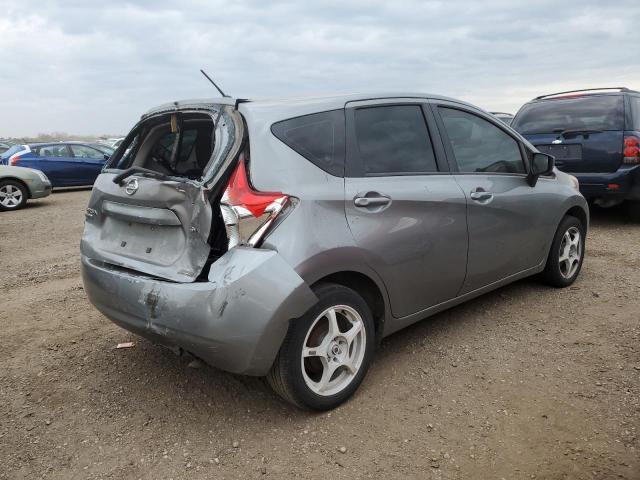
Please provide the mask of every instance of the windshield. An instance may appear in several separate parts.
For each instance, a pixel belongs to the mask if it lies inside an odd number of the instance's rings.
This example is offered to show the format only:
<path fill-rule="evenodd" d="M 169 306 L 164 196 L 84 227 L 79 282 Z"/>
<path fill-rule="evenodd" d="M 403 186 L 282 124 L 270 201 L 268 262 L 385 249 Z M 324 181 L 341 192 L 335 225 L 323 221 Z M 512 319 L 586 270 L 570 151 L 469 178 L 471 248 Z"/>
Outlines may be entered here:
<path fill-rule="evenodd" d="M 517 114 L 512 123 L 512 127 L 522 134 L 531 134 L 560 132 L 564 130 L 578 130 L 582 129 L 599 130 L 624 130 L 623 97 L 619 95 L 593 95 L 560 99 L 555 99 L 531 103 L 524 106 Z"/>

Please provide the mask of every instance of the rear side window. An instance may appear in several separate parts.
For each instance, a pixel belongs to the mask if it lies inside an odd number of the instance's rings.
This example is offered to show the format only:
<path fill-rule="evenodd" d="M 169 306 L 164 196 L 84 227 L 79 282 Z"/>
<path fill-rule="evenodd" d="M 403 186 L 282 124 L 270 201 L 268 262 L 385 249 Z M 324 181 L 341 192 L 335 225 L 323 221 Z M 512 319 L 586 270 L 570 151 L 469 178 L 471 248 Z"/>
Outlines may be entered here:
<path fill-rule="evenodd" d="M 522 134 L 558 133 L 567 130 L 589 129 L 594 130 L 623 130 L 624 118 L 623 95 L 592 95 L 562 99 L 564 98 L 535 102 L 523 106 L 516 116 L 511 126 Z"/>
<path fill-rule="evenodd" d="M 438 172 L 434 151 L 421 107 L 417 105 L 404 105 L 402 106 L 385 106 L 362 108 L 355 110 L 355 127 L 358 148 L 365 174 L 397 174 Z"/>
<path fill-rule="evenodd" d="M 69 149 L 67 145 L 54 144 L 50 145 L 44 145 L 36 147 L 31 147 L 32 152 L 36 155 L 42 157 L 50 157 L 57 158 L 68 157 L 72 157 L 71 151 Z"/>
<path fill-rule="evenodd" d="M 476 115 L 455 109 L 439 107 L 439 111 L 457 163 L 460 172 L 487 172 L 510 173 L 526 173 L 520 149 L 517 141 L 507 133 L 490 122 Z"/>
<path fill-rule="evenodd" d="M 272 124 L 271 131 L 276 137 L 295 151 L 325 171 L 335 176 L 344 176 L 345 142 L 345 124 L 344 109 L 330 111 L 298 117 Z"/>

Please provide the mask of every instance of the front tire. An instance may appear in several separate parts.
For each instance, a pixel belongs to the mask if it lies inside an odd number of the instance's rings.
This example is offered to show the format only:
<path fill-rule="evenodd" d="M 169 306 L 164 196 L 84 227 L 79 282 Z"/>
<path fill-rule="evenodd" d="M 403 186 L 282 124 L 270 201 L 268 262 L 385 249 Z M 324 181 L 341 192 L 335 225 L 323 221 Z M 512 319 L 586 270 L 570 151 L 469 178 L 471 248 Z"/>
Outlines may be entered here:
<path fill-rule="evenodd" d="M 570 216 L 565 216 L 561 222 L 556 232 L 548 257 L 546 266 L 542 274 L 542 278 L 548 285 L 559 288 L 563 288 L 569 286 L 574 283 L 580 272 L 582 266 L 585 250 L 585 226 L 576 217 Z"/>
<path fill-rule="evenodd" d="M 300 318 L 292 320 L 286 337 L 267 379 L 273 390 L 286 400 L 301 408 L 315 410 L 328 410 L 336 407 L 348 399 L 358 388 L 365 376 L 374 353 L 375 337 L 373 318 L 369 307 L 360 295 L 350 288 L 338 284 L 322 283 L 314 290 L 320 301 Z"/>
<path fill-rule="evenodd" d="M 22 183 L 14 180 L 2 180 L 0 183 L 0 211 L 17 210 L 24 207 L 28 198 L 28 191 Z"/>

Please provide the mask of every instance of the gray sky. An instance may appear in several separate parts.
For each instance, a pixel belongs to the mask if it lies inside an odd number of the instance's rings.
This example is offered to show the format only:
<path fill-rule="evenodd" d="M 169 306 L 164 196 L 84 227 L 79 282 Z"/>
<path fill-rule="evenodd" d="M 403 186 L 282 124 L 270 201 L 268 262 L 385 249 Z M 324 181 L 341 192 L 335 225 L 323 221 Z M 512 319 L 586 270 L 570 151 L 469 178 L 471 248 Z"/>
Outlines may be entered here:
<path fill-rule="evenodd" d="M 227 93 L 237 97 L 280 96 L 295 94 L 388 91 L 421 91 L 446 95 L 466 100 L 486 109 L 515 112 L 522 103 L 536 95 L 567 89 L 601 86 L 626 86 L 640 88 L 640 57 L 636 54 L 640 21 L 639 0 L 593 1 L 415 1 L 405 0 L 373 2 L 357 0 L 290 2 L 189 0 L 109 1 L 0 0 L 0 137 L 59 131 L 81 134 L 126 133 L 142 112 L 157 104 L 177 99 L 217 96 L 198 70 L 204 67 Z"/>

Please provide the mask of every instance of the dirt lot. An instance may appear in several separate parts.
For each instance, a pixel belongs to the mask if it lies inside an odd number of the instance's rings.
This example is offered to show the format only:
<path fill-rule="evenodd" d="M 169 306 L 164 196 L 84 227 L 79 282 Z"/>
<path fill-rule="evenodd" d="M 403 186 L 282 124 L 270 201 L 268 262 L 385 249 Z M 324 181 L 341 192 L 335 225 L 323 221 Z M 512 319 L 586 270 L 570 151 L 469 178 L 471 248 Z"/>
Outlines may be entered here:
<path fill-rule="evenodd" d="M 259 379 L 234 376 L 208 367 L 188 368 L 188 361 L 134 336 L 110 323 L 88 304 L 79 277 L 78 245 L 89 191 L 63 192 L 33 203 L 25 211 L 0 214 L 0 478 L 321 478 L 430 478 L 441 479 L 640 478 L 640 226 L 626 224 L 620 212 L 595 212 L 583 272 L 574 287 L 564 290 L 548 289 L 528 279 L 422 322 L 385 340 L 367 379 L 351 402 L 330 413 L 314 414 L 298 411 L 279 400 Z M 116 343 L 135 339 L 136 348 L 115 350 Z"/>

